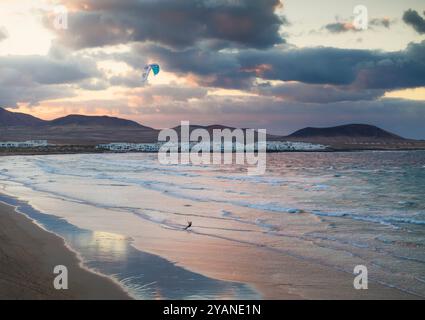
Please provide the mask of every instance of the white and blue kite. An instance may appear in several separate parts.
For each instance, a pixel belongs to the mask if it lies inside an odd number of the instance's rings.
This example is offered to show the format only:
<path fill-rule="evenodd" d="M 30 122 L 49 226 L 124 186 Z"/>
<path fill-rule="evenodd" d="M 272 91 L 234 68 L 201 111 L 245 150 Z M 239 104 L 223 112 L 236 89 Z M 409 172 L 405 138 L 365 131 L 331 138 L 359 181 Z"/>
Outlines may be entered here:
<path fill-rule="evenodd" d="M 151 71 L 152 71 L 155 76 L 160 72 L 160 66 L 157 64 L 149 64 L 144 67 L 142 75 L 142 82 L 146 82 L 148 78 Z"/>

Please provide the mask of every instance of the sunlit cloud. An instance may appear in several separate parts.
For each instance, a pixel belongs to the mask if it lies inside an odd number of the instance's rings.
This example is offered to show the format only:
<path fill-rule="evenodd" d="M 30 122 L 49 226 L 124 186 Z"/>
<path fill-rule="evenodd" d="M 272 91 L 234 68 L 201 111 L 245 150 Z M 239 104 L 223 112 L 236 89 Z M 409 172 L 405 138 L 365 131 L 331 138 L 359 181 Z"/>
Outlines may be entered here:
<path fill-rule="evenodd" d="M 385 93 L 384 97 L 389 98 L 397 98 L 411 100 L 425 101 L 425 86 L 420 88 L 406 89 L 387 92 Z"/>

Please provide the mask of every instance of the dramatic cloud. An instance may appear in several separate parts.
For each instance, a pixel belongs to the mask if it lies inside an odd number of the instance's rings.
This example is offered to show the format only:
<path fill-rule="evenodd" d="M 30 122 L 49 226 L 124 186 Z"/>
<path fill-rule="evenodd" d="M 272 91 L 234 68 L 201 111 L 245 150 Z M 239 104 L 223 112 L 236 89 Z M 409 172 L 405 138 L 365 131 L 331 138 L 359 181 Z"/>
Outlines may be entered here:
<path fill-rule="evenodd" d="M 41 84 L 56 84 L 77 82 L 78 81 L 92 76 L 96 71 L 93 66 L 89 70 L 87 64 L 77 62 L 63 61 L 53 59 L 43 56 L 0 56 L 0 77 L 2 82 L 15 80 L 19 77 L 20 83 L 29 81 Z"/>
<path fill-rule="evenodd" d="M 18 102 L 27 103 L 33 105 L 43 100 L 55 98 L 66 97 L 73 95 L 71 85 L 86 84 L 89 78 L 101 76 L 93 62 L 86 59 L 73 57 L 68 57 L 65 59 L 56 59 L 51 56 L 40 56 L 36 55 L 28 56 L 14 56 L 0 56 L 0 107 L 16 107 Z"/>
<path fill-rule="evenodd" d="M 178 51 L 155 45 L 149 45 L 145 46 L 136 46 L 134 50 L 135 55 L 155 57 L 164 66 L 165 70 L 179 74 L 189 76 L 193 76 L 194 82 L 201 86 L 211 87 L 232 88 L 249 88 L 252 84 L 253 77 L 240 72 L 240 66 L 237 53 L 223 52 L 219 52 L 197 48 L 191 48 Z M 137 68 L 137 65 L 132 66 Z"/>
<path fill-rule="evenodd" d="M 397 35 L 404 28 L 392 18 L 369 18 L 369 28 L 373 33 L 364 33 L 362 48 L 369 45 L 381 50 L 352 49 L 346 46 L 356 46 L 355 39 L 360 37 L 349 18 L 322 26 L 324 14 L 315 21 L 303 21 L 306 3 L 297 4 L 290 10 L 294 24 L 286 29 L 288 24 L 279 7 L 283 1 L 270 0 L 61 0 L 69 10 L 67 31 L 53 29 L 52 13 L 45 12 L 45 27 L 35 33 L 45 37 L 48 44 L 53 37 L 53 44 L 47 56 L 10 54 L 3 41 L 1 49 L 7 54 L 0 56 L 0 107 L 39 108 L 43 114 L 74 112 L 101 114 L 105 113 L 130 118 L 155 127 L 175 126 L 182 118 L 203 124 L 220 123 L 237 126 L 265 127 L 276 133 L 289 133 L 303 126 L 324 126 L 355 122 L 373 123 L 411 137 L 424 137 L 425 102 L 386 99 L 393 89 L 401 92 L 400 96 L 408 96 L 404 89 L 425 87 L 425 42 L 406 44 L 418 38 L 411 33 L 406 38 L 389 41 L 387 29 L 392 27 Z M 421 33 L 425 33 L 424 20 L 416 11 L 408 10 L 402 19 Z M 162 72 L 145 83 L 141 81 L 142 68 L 148 63 L 160 63 Z M 403 10 L 400 4 L 396 11 L 388 10 L 387 15 L 394 16 Z M 293 44 L 286 43 L 286 32 L 292 35 Z M 0 27 L 0 42 L 8 34 Z M 7 25 L 10 34 L 20 36 L 11 27 Z M 306 34 L 312 27 L 321 32 Z M 323 38 L 313 40 L 319 33 Z"/>
<path fill-rule="evenodd" d="M 378 89 L 390 89 L 411 88 L 425 86 L 425 41 L 418 43 L 411 43 L 405 51 L 390 53 L 375 53 L 374 58 L 360 65 L 358 69 L 356 81 L 354 85 L 361 88 Z"/>
<path fill-rule="evenodd" d="M 404 13 L 403 17 L 403 21 L 407 24 L 412 26 L 418 33 L 423 34 L 425 33 L 425 19 L 419 15 L 417 11 L 410 9 Z"/>
<path fill-rule="evenodd" d="M 211 87 L 231 88 L 251 90 L 255 85 L 255 80 L 260 79 L 264 80 L 295 81 L 307 84 L 314 84 L 342 86 L 349 90 L 379 89 L 383 90 L 419 87 L 425 85 L 425 41 L 417 44 L 412 43 L 405 50 L 396 52 L 387 52 L 367 50 L 345 49 L 321 47 L 297 49 L 285 47 L 276 47 L 265 50 L 257 50 L 253 49 L 230 52 L 225 51 L 215 52 L 194 48 L 178 51 L 155 45 L 134 46 L 133 55 L 148 56 L 153 57 L 162 63 L 165 69 L 183 76 L 191 76 L 199 85 Z M 129 59 L 126 55 L 129 64 L 138 59 Z M 141 66 L 132 65 L 136 68 Z"/>
<path fill-rule="evenodd" d="M 356 66 L 362 63 L 370 61 L 373 57 L 373 53 L 363 50 L 347 50 L 332 48 L 320 48 L 290 49 L 282 47 L 278 47 L 266 50 L 243 50 L 235 52 L 214 52 L 197 48 L 176 51 L 171 49 L 155 45 L 135 46 L 133 54 L 143 56 L 150 56 L 161 62 L 165 69 L 178 74 L 194 76 L 198 84 L 205 86 L 228 88 L 245 89 L 251 88 L 255 79 L 259 78 L 267 80 L 295 81 L 313 84 L 325 84 L 346 85 L 355 81 L 357 74 Z M 125 57 L 130 64 L 137 59 L 131 58 Z M 136 68 L 141 65 L 132 65 Z"/>
<path fill-rule="evenodd" d="M 271 50 L 259 53 L 254 51 L 249 51 L 241 53 L 239 60 L 243 70 L 255 70 L 256 76 L 266 80 L 296 81 L 313 84 L 350 85 L 354 88 L 365 89 L 389 89 L 419 87 L 425 85 L 425 41 L 418 44 L 411 43 L 404 51 L 390 53 L 378 51 L 345 49 L 329 48 L 313 48 L 290 50 L 285 51 Z"/>
<path fill-rule="evenodd" d="M 241 67 L 240 71 L 242 74 L 251 75 L 267 80 L 295 81 L 313 84 L 325 84 L 346 85 L 352 83 L 356 78 L 358 65 L 363 62 L 368 61 L 372 58 L 373 54 L 369 51 L 319 47 L 317 48 L 293 49 L 283 50 L 276 48 L 266 51 L 249 50 L 239 53 L 238 60 Z"/>
<path fill-rule="evenodd" d="M 137 1 L 125 0 L 117 1 L 89 0 L 87 1 L 69 1 L 68 5 L 77 10 L 70 12 L 68 20 L 69 24 L 69 32 L 57 32 L 61 43 L 70 47 L 76 48 L 95 47 L 120 43 L 152 41 L 173 47 L 188 47 L 205 40 L 229 42 L 239 46 L 260 48 L 269 47 L 283 41 L 278 32 L 280 27 L 286 23 L 285 19 L 275 15 L 275 9 L 281 5 L 280 0 L 249 0 L 227 1 L 195 0 L 182 0 L 178 1 L 166 0 L 143 0 Z M 50 22 L 45 26 L 52 26 Z"/>

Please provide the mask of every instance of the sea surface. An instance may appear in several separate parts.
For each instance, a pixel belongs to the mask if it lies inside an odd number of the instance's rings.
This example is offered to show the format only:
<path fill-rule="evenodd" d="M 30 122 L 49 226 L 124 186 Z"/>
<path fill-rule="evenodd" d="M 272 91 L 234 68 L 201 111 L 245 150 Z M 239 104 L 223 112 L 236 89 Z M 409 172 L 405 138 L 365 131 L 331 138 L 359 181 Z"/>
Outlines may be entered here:
<path fill-rule="evenodd" d="M 62 236 L 70 247 L 79 253 L 85 266 L 115 279 L 134 296 L 141 299 L 156 299 L 235 298 L 258 299 L 263 297 L 261 290 L 236 276 L 223 276 L 226 266 L 220 250 L 221 243 L 229 244 L 229 250 L 239 247 L 269 250 L 271 257 L 286 255 L 306 263 L 353 274 L 354 265 L 367 265 L 370 280 L 424 298 L 425 292 L 425 151 L 400 152 L 304 153 L 275 153 L 267 155 L 267 170 L 265 175 L 249 176 L 242 165 L 160 165 L 155 154 L 132 153 L 124 154 L 97 154 L 0 157 L 0 200 L 14 205 L 46 229 Z M 209 265 L 202 263 L 202 252 L 208 251 Z M 188 232 L 183 230 L 190 220 L 193 226 Z"/>

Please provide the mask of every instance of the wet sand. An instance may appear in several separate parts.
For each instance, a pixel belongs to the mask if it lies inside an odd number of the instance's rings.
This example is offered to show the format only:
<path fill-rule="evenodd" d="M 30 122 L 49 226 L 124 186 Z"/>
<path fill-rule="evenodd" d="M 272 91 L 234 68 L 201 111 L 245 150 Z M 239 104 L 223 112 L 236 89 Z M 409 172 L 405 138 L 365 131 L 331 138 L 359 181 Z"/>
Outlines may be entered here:
<path fill-rule="evenodd" d="M 144 244 L 139 244 L 143 251 L 161 255 L 170 261 L 179 261 L 178 265 L 212 278 L 249 284 L 261 294 L 262 299 L 279 300 L 319 299 L 332 300 L 379 300 L 418 299 L 417 296 L 380 284 L 370 279 L 368 290 L 356 290 L 353 285 L 354 275 L 350 273 L 337 270 L 288 255 L 275 252 L 267 248 L 263 248 L 245 243 L 237 244 L 226 239 L 211 238 L 207 240 L 196 232 L 196 227 L 187 233 L 177 231 L 174 235 L 167 232 L 163 232 L 152 225 L 143 230 L 150 235 L 145 238 Z"/>
<path fill-rule="evenodd" d="M 23 215 L 14 211 L 13 207 L 0 203 L 0 299 L 127 299 L 131 298 L 118 285 L 108 278 L 101 276 L 82 268 L 76 254 L 68 249 L 61 238 L 40 228 L 29 219 Z M 53 286 L 53 281 L 56 275 L 52 273 L 55 265 L 65 265 L 68 269 L 68 290 L 56 290 Z"/>
<path fill-rule="evenodd" d="M 354 290 L 353 285 L 353 275 L 333 270 L 306 262 L 287 255 L 276 255 L 267 250 L 242 244 L 236 245 L 224 239 L 205 240 L 194 232 L 184 233 L 191 243 L 190 247 L 181 239 L 177 239 L 166 232 L 160 232 L 155 226 L 145 221 L 147 237 L 153 240 L 146 242 L 145 251 L 160 254 L 170 261 L 180 261 L 179 265 L 187 267 L 191 270 L 212 278 L 249 284 L 259 291 L 263 299 L 418 299 L 414 296 L 370 281 L 368 290 Z M 67 248 L 61 238 L 40 228 L 23 215 L 15 212 L 13 208 L 0 203 L 0 258 L 0 299 L 124 299 L 129 298 L 118 286 L 109 279 L 90 272 L 80 267 L 80 262 L 74 253 Z M 67 265 L 69 272 L 69 291 L 58 291 L 53 288 L 53 267 L 58 264 Z M 159 280 L 162 276 L 159 266 L 163 263 L 153 260 L 157 270 L 151 275 Z M 143 270 L 155 268 L 155 266 L 145 265 Z M 230 298 L 223 295 L 223 299 Z"/>

